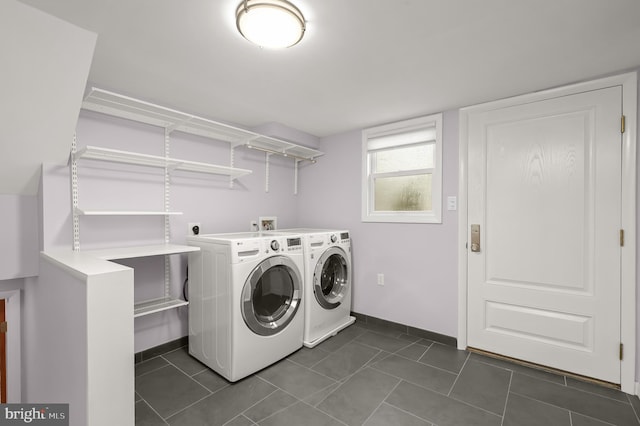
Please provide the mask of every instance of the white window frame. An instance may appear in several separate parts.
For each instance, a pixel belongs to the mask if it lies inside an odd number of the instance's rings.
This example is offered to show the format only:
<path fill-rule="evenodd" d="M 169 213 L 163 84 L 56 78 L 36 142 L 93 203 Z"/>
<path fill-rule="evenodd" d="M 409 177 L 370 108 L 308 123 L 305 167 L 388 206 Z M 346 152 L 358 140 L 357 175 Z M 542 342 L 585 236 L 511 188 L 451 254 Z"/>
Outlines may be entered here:
<path fill-rule="evenodd" d="M 362 131 L 362 222 L 423 223 L 442 223 L 441 215 L 442 205 L 442 113 L 427 116 L 369 128 Z M 400 140 L 389 146 L 398 147 L 411 144 L 401 140 L 403 135 L 425 129 L 435 129 L 435 139 L 423 142 L 435 142 L 434 157 L 434 169 L 412 170 L 410 174 L 422 174 L 426 172 L 432 172 L 432 211 L 374 211 L 374 176 L 371 171 L 371 153 L 376 150 L 370 148 L 373 140 L 393 136 Z M 407 172 L 399 171 L 396 176 L 406 176 Z"/>

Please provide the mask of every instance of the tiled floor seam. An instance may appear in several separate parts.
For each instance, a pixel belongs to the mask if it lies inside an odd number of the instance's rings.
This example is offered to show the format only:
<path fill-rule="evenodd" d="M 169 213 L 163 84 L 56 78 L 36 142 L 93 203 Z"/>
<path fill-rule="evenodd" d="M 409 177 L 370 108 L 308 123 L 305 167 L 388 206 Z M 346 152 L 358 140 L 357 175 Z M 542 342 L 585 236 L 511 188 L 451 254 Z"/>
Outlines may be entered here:
<path fill-rule="evenodd" d="M 165 364 L 153 369 L 145 372 L 135 376 L 135 378 L 137 378 L 145 376 L 149 374 L 157 371 L 169 365 Z M 148 362 L 156 358 L 161 358 L 165 360 L 166 361 L 163 357 L 159 355 L 160 356 L 155 357 L 137 364 L 136 365 L 142 364 L 143 363 Z"/>
<path fill-rule="evenodd" d="M 558 408 L 569 412 L 570 414 L 574 413 L 584 417 L 590 418 L 608 425 L 617 426 L 621 426 L 623 425 L 618 425 L 609 422 L 603 419 L 594 417 L 587 414 L 574 411 L 562 406 L 557 405 L 544 401 L 539 400 L 523 394 L 516 392 L 510 391 L 509 393 L 534 401 L 543 404 Z M 618 402 L 622 401 L 613 400 L 607 397 L 607 399 Z M 574 389 L 576 388 L 571 388 Z M 589 392 L 584 392 L 587 393 Z M 596 394 L 591 394 L 594 395 Z M 600 395 L 595 395 L 598 396 Z"/>
<path fill-rule="evenodd" d="M 317 407 L 315 407 L 308 403 L 304 401 L 299 401 L 299 403 L 302 403 L 322 413 L 327 416 L 343 425 L 347 426 L 351 426 L 337 418 L 330 414 Z"/>
<path fill-rule="evenodd" d="M 507 391 L 502 415 L 501 426 L 504 424 L 504 420 L 506 416 L 506 412 L 509 401 L 509 397 L 511 393 L 511 386 L 513 378 L 513 372 L 510 371 L 509 379 L 509 383 L 507 387 Z"/>
<path fill-rule="evenodd" d="M 195 374 L 190 374 L 182 369 L 176 364 L 172 362 L 168 359 L 163 356 L 160 356 L 170 365 L 171 365 L 177 369 L 182 373 L 187 376 L 193 379 L 194 376 L 208 370 L 209 368 L 205 366 L 203 366 L 202 370 L 200 370 L 194 373 Z"/>
<path fill-rule="evenodd" d="M 393 377 L 395 377 L 421 387 L 422 388 L 427 389 L 448 397 L 448 393 L 446 394 L 434 390 L 423 386 L 417 383 L 411 382 L 401 377 L 396 376 L 388 372 L 379 369 L 375 367 L 375 364 L 369 366 L 377 371 L 382 372 Z M 455 373 L 451 371 L 429 364 L 423 362 L 417 361 L 413 361 L 424 365 L 452 375 L 456 375 L 456 381 L 458 376 L 459 378 L 459 373 Z M 393 353 L 390 355 L 400 356 Z"/>
<path fill-rule="evenodd" d="M 633 409 L 633 405 L 628 401 L 623 401 L 619 399 L 615 398 L 612 398 L 608 396 L 597 393 L 591 392 L 587 390 L 582 389 L 570 386 L 567 386 L 567 388 L 583 392 L 597 397 L 606 399 L 611 401 L 618 402 L 623 404 L 630 405 Z"/>
<path fill-rule="evenodd" d="M 456 375 L 456 377 L 449 390 L 446 396 L 450 397 L 451 393 L 453 390 L 460 377 L 461 372 L 463 371 L 469 360 L 470 354 L 468 354 L 462 366 Z M 428 365 L 430 364 L 426 364 L 424 365 Z"/>
<path fill-rule="evenodd" d="M 264 378 L 258 374 L 254 376 L 269 384 L 279 390 L 287 394 L 292 396 L 301 402 L 307 402 L 304 400 L 312 396 L 324 391 L 332 386 L 337 384 L 341 384 L 341 382 L 335 379 L 318 372 L 314 371 L 307 367 L 299 364 L 287 359 L 289 361 L 293 362 L 298 365 L 314 373 L 329 379 L 333 381 L 331 384 L 309 395 L 303 399 L 301 399 L 297 396 L 296 396 L 281 388 L 275 384 Z M 306 403 L 308 405 L 312 405 L 310 404 Z"/>
<path fill-rule="evenodd" d="M 387 399 L 395 390 L 401 382 L 401 380 L 399 380 L 396 384 L 387 394 L 381 401 L 376 408 L 372 410 L 368 417 L 367 417 L 363 423 L 364 424 L 366 424 L 369 419 L 376 413 L 381 406 L 383 404 L 384 404 Z"/>
<path fill-rule="evenodd" d="M 385 400 L 385 401 L 382 402 L 404 413 L 421 420 L 428 423 L 433 426 L 438 426 L 437 424 L 430 420 L 419 416 L 414 413 L 411 412 L 403 409 Z"/>
<path fill-rule="evenodd" d="M 450 396 L 446 396 L 446 397 L 451 399 L 452 400 L 476 409 L 484 412 L 496 417 L 500 417 L 502 420 L 504 417 L 504 415 L 501 415 L 494 412 L 492 412 L 484 408 L 475 405 L 463 400 Z M 438 393 L 438 392 L 431 390 L 434 392 Z"/>
<path fill-rule="evenodd" d="M 209 394 L 197 400 L 190 404 L 189 404 L 176 412 L 171 414 L 163 419 L 165 422 L 173 417 L 181 413 L 209 397 L 215 393 L 213 391 L 212 393 L 209 389 L 205 388 L 209 393 Z"/>
<path fill-rule="evenodd" d="M 633 403 L 630 398 L 634 398 L 638 399 L 640 397 L 637 395 L 633 395 L 627 394 L 627 399 L 629 402 L 639 423 L 640 423 L 640 414 L 636 409 L 636 407 Z"/>
<path fill-rule="evenodd" d="M 209 392 L 210 395 L 214 393 L 214 392 L 192 377 L 206 370 L 206 368 L 194 374 L 193 376 L 188 374 L 188 373 L 181 369 L 176 365 L 165 359 L 165 360 L 169 364 L 164 367 L 172 366 L 192 381 L 204 389 Z"/>
<path fill-rule="evenodd" d="M 379 347 L 373 346 L 361 341 L 358 341 L 356 337 L 355 339 L 348 343 L 352 343 L 351 342 L 357 343 L 363 346 L 378 350 L 385 351 L 385 350 Z M 389 352 L 393 354 L 394 354 L 398 351 L 403 350 L 414 344 L 416 342 L 406 342 L 407 343 L 408 344 L 400 348 L 397 351 L 393 352 Z M 395 339 L 404 343 L 405 341 L 399 339 Z M 387 337 L 391 338 L 392 337 L 386 336 L 383 337 Z"/>
<path fill-rule="evenodd" d="M 149 408 L 149 409 L 153 411 L 164 424 L 169 425 L 169 423 L 152 407 L 145 399 L 141 397 L 141 400 L 136 402 L 136 404 L 139 402 L 144 402 Z"/>
<path fill-rule="evenodd" d="M 372 348 L 378 350 L 378 353 L 373 356 L 359 368 L 352 373 L 351 373 L 344 377 L 340 379 L 331 378 L 332 380 L 336 380 L 341 385 L 347 382 L 347 381 L 358 373 L 371 366 L 371 361 L 377 357 L 380 353 L 384 352 L 384 351 L 378 348 Z M 310 370 L 316 373 L 320 374 L 322 374 L 312 369 Z"/>
<path fill-rule="evenodd" d="M 605 425 L 612 426 L 625 426 L 623 425 L 618 425 L 614 423 L 611 423 L 605 420 L 600 419 L 581 413 L 574 412 L 569 410 L 570 418 L 572 423 L 571 423 L 573 426 L 573 415 L 579 415 L 587 418 L 592 419 Z"/>
<path fill-rule="evenodd" d="M 327 397 L 333 393 L 333 392 L 328 393 L 323 399 L 319 401 L 314 405 L 313 405 L 308 402 L 307 401 L 314 396 L 326 391 L 328 389 L 334 386 L 338 385 L 336 389 L 340 387 L 342 384 L 341 382 L 337 382 L 329 385 L 313 393 L 302 400 L 300 401 L 303 401 L 309 405 L 314 406 L 312 407 L 316 408 L 316 406 L 321 404 Z"/>
<path fill-rule="evenodd" d="M 253 404 L 234 417 L 235 418 L 241 415 L 245 417 L 255 424 L 259 423 L 254 421 L 245 414 L 247 411 L 264 401 L 268 398 L 274 394 L 279 391 L 283 392 L 295 398 L 295 402 L 272 413 L 270 415 L 259 420 L 259 422 L 264 420 L 282 411 L 283 411 L 301 401 L 300 399 L 289 393 L 281 389 L 264 379 L 258 378 L 265 382 L 270 384 L 276 388 L 275 390 L 267 395 L 263 398 Z M 229 420 L 230 421 L 234 419 Z"/>

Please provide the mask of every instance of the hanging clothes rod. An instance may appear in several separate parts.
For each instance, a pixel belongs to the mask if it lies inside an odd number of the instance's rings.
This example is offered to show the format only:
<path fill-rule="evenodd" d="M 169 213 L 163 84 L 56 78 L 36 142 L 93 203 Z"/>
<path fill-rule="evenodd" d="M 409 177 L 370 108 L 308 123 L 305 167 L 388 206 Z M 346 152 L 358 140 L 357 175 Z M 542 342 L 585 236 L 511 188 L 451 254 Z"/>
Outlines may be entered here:
<path fill-rule="evenodd" d="M 268 153 L 282 156 L 294 159 L 298 161 L 309 161 L 315 165 L 316 161 L 315 157 L 307 158 L 294 155 L 282 151 L 272 150 L 267 148 L 255 146 L 248 143 L 244 145 L 248 148 L 257 150 Z"/>

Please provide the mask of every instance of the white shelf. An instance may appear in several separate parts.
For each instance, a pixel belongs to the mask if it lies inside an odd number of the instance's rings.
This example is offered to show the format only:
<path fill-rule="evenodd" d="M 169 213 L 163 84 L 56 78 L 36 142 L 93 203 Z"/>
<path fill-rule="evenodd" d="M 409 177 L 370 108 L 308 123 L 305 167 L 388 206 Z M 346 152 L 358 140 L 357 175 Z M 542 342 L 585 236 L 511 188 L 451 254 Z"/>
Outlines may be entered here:
<path fill-rule="evenodd" d="M 179 254 L 200 251 L 199 247 L 191 246 L 168 244 L 160 244 L 158 245 L 137 246 L 90 250 L 83 250 L 83 252 L 90 254 L 100 259 L 106 260 L 127 259 L 153 256 Z"/>
<path fill-rule="evenodd" d="M 152 125 L 161 127 L 171 131 L 179 131 L 227 142 L 233 145 L 242 145 L 280 155 L 291 157 L 295 159 L 313 161 L 324 153 L 320 151 L 232 126 L 143 101 L 97 88 L 91 88 L 81 105 L 83 109 L 94 111 Z"/>
<path fill-rule="evenodd" d="M 150 211 L 116 211 L 106 210 L 102 211 L 98 210 L 87 210 L 76 208 L 74 213 L 81 216 L 161 216 L 180 215 L 184 214 L 181 212 Z"/>
<path fill-rule="evenodd" d="M 158 156 L 118 150 L 91 146 L 86 146 L 73 154 L 72 160 L 88 159 L 119 163 L 138 165 L 161 168 L 169 168 L 173 170 L 180 170 L 203 173 L 224 175 L 229 176 L 235 179 L 241 176 L 252 174 L 251 170 L 236 168 L 205 163 Z"/>
<path fill-rule="evenodd" d="M 135 318 L 175 308 L 188 305 L 189 302 L 179 299 L 173 299 L 169 297 L 165 297 L 163 298 L 147 301 L 134 304 L 134 318 Z"/>

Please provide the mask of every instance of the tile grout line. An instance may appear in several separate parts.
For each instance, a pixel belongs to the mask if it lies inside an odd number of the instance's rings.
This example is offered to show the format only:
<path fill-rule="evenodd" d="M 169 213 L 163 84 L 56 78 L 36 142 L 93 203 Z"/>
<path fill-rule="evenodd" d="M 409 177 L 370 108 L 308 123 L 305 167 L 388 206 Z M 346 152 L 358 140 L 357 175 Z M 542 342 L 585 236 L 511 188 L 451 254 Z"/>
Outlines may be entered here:
<path fill-rule="evenodd" d="M 275 394 L 276 392 L 281 391 L 291 396 L 293 396 L 296 402 L 278 410 L 270 415 L 260 420 L 261 421 L 277 413 L 282 411 L 299 402 L 300 400 L 294 396 L 280 388 L 274 385 L 266 380 L 256 376 L 259 379 L 265 382 L 274 386 L 275 388 L 274 390 L 263 398 L 251 405 L 234 417 L 235 418 L 241 415 L 249 419 L 253 423 L 258 423 L 255 422 L 245 414 L 247 411 L 261 403 L 271 396 Z M 230 422 L 233 418 L 229 420 Z"/>
<path fill-rule="evenodd" d="M 210 394 L 203 397 L 186 406 L 166 417 L 165 420 L 167 420 L 181 413 L 195 405 L 212 396 L 214 393 L 207 389 L 210 393 Z"/>
<path fill-rule="evenodd" d="M 615 426 L 616 425 L 606 420 L 594 417 L 590 415 L 583 413 L 576 412 L 564 407 L 544 401 L 539 400 L 530 396 L 519 393 L 517 392 L 511 391 L 509 392 L 522 397 L 546 405 L 567 411 L 571 414 L 571 413 L 575 413 L 588 418 L 593 419 L 608 425 Z M 611 400 L 618 403 L 620 401 Z"/>
<path fill-rule="evenodd" d="M 142 377 L 154 372 L 155 372 L 167 366 L 167 364 L 165 364 L 151 370 L 135 376 L 135 378 Z M 148 362 L 152 360 L 157 358 L 161 358 L 167 362 L 168 363 L 169 362 L 165 359 L 160 355 L 159 355 L 147 361 L 142 361 L 144 362 L 140 363 L 137 364 L 141 364 L 145 362 Z M 134 369 L 135 371 L 135 367 L 134 365 Z"/>
<path fill-rule="evenodd" d="M 330 377 L 314 371 L 309 369 L 309 368 L 301 365 L 294 362 L 294 364 L 298 365 L 307 370 L 311 372 L 319 375 L 333 381 L 331 384 L 307 396 L 305 399 L 317 394 L 337 384 L 341 384 L 340 382 Z M 292 396 L 298 400 L 298 401 L 305 402 L 304 399 L 301 399 L 282 388 L 256 373 L 255 376 L 261 380 L 273 386 L 277 389 L 287 394 Z M 291 360 L 285 359 L 289 361 Z"/>
<path fill-rule="evenodd" d="M 437 426 L 433 421 L 424 418 L 417 415 L 416 414 L 399 407 L 385 400 L 384 403 L 406 414 L 421 420 L 422 421 L 427 422 L 432 426 Z M 398 385 L 399 386 L 400 382 Z"/>
<path fill-rule="evenodd" d="M 506 416 L 506 412 L 509 400 L 509 396 L 511 392 L 511 386 L 513 378 L 513 372 L 509 370 L 509 383 L 507 389 L 507 394 L 505 400 L 503 411 L 502 419 L 501 422 L 501 426 L 504 424 L 504 420 Z"/>
<path fill-rule="evenodd" d="M 366 424 L 369 419 L 380 409 L 381 405 L 385 403 L 386 399 L 392 394 L 402 381 L 403 380 L 398 380 L 398 381 L 388 394 L 386 395 L 376 407 L 376 408 L 372 410 L 368 417 L 367 417 L 363 423 L 364 424 Z"/>
<path fill-rule="evenodd" d="M 471 354 L 467 354 L 467 356 L 462 366 L 457 374 L 455 379 L 446 395 L 447 397 L 451 397 L 451 393 L 456 384 L 459 379 L 462 372 L 466 366 L 469 360 Z"/>
<path fill-rule="evenodd" d="M 240 417 L 242 417 L 248 421 L 249 421 L 252 426 L 254 425 L 258 425 L 259 424 L 253 421 L 242 413 L 241 413 L 224 423 L 222 426 L 226 426 L 230 424 L 236 419 Z"/>
<path fill-rule="evenodd" d="M 304 401 L 299 401 L 304 404 L 305 404 L 314 409 L 343 425 L 348 426 L 350 426 L 348 424 L 330 414 L 317 407 L 315 407 L 308 403 Z"/>
<path fill-rule="evenodd" d="M 174 367 L 183 374 L 191 379 L 195 381 L 202 386 L 204 386 L 194 379 L 193 378 L 194 376 L 199 374 L 209 369 L 206 365 L 203 369 L 197 372 L 192 375 L 187 372 L 179 367 L 179 366 L 168 359 L 161 356 L 168 364 Z"/>
<path fill-rule="evenodd" d="M 137 402 L 134 405 L 134 409 L 136 404 L 139 402 L 143 402 L 161 419 L 164 424 L 168 425 L 168 423 L 166 421 L 145 399 L 141 397 L 141 400 Z"/>
<path fill-rule="evenodd" d="M 630 394 L 627 394 L 627 398 L 630 404 L 638 422 L 640 425 L 640 418 L 639 414 L 636 409 L 630 398 L 639 398 L 639 396 L 635 395 L 631 396 Z"/>

